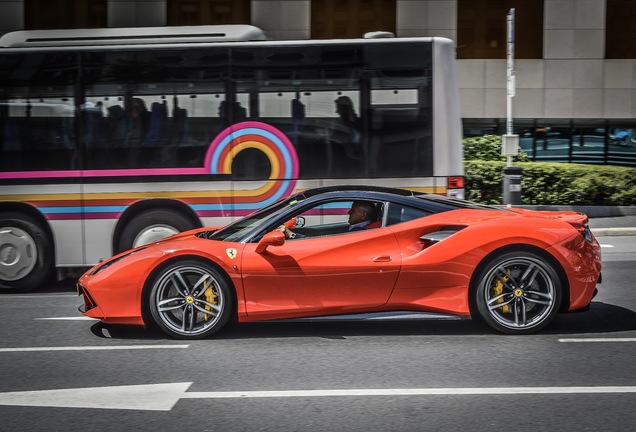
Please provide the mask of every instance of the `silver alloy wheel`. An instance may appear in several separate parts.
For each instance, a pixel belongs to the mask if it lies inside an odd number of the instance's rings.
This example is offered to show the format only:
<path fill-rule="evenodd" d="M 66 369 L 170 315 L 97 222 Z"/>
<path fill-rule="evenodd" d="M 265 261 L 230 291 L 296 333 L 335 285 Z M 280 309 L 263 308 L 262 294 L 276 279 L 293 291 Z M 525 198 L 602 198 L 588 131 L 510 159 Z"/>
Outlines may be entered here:
<path fill-rule="evenodd" d="M 482 287 L 481 294 L 489 316 L 500 329 L 505 331 L 514 332 L 521 330 L 530 330 L 536 327 L 542 326 L 553 317 L 557 306 L 558 294 L 556 283 L 556 275 L 544 261 L 529 255 L 504 259 L 495 263 L 487 272 L 482 280 Z"/>
<path fill-rule="evenodd" d="M 221 321 L 226 303 L 225 293 L 215 275 L 204 266 L 189 263 L 170 268 L 157 281 L 152 289 L 153 315 L 160 320 L 160 326 L 164 326 L 172 335 L 184 337 L 192 337 L 201 336 L 209 332 Z"/>
<path fill-rule="evenodd" d="M 9 281 L 14 281 L 23 278 L 33 270 L 36 264 L 38 255 L 36 242 L 28 232 L 16 227 L 5 227 L 0 232 L 0 280 Z"/>

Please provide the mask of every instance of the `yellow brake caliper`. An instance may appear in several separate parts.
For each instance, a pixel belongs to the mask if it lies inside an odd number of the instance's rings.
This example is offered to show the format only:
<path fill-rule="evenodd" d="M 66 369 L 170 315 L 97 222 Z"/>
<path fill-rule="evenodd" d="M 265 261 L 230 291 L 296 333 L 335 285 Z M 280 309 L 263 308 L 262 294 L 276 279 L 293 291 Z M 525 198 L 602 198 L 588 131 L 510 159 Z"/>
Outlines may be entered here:
<path fill-rule="evenodd" d="M 204 284 L 205 292 L 204 290 L 204 295 L 207 302 L 212 304 L 217 305 L 217 295 L 213 293 L 212 284 L 205 280 Z M 204 320 L 207 321 L 209 317 L 213 316 L 210 314 L 205 314 L 204 316 Z M 212 310 L 211 306 L 205 305 L 205 310 L 208 311 Z"/>
<path fill-rule="evenodd" d="M 492 288 L 492 297 L 496 297 L 502 294 L 504 289 L 504 283 L 500 280 L 496 280 L 493 287 Z M 504 305 L 499 309 L 504 313 L 509 313 L 510 309 L 509 305 Z M 502 297 L 495 302 L 499 303 L 503 303 L 504 302 L 504 298 Z M 504 280 L 506 283 L 509 279 L 509 276 L 505 276 Z"/>

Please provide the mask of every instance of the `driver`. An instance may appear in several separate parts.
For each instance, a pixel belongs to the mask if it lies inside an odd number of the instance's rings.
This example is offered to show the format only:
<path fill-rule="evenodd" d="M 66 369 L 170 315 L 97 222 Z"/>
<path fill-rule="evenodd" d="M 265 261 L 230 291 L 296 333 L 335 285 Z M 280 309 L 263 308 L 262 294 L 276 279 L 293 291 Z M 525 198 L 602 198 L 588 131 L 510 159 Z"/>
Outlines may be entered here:
<path fill-rule="evenodd" d="M 354 231 L 375 228 L 382 226 L 380 221 L 373 222 L 377 218 L 375 205 L 368 201 L 364 201 L 354 201 L 348 212 L 349 217 L 348 218 L 349 227 L 348 231 Z M 285 234 L 286 239 L 302 238 L 307 237 L 300 233 L 295 233 L 284 225 L 280 225 L 277 229 Z"/>

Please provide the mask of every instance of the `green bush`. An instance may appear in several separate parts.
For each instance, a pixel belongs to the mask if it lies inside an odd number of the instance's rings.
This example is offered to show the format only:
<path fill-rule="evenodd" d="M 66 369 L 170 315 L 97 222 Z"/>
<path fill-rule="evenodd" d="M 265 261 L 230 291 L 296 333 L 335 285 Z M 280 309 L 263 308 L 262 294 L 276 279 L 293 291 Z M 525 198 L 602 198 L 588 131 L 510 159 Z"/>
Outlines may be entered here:
<path fill-rule="evenodd" d="M 525 162 L 514 165 L 523 168 L 521 203 L 525 205 L 636 205 L 636 169 L 632 168 L 611 166 L 602 166 L 562 163 L 543 163 Z M 473 161 L 465 161 L 466 199 L 487 204 L 499 204 L 503 202 L 502 189 L 504 162 L 498 161 Z"/>
<path fill-rule="evenodd" d="M 466 138 L 463 140 L 464 154 L 464 160 L 476 160 L 499 161 L 505 161 L 506 157 L 501 155 L 502 140 L 501 136 L 491 135 L 485 135 L 483 136 Z M 519 149 L 519 154 L 513 158 L 513 161 L 521 162 L 528 161 L 529 159 L 526 153 L 521 149 Z"/>
<path fill-rule="evenodd" d="M 519 156 L 514 159 L 516 166 L 523 168 L 521 201 L 523 205 L 636 205 L 636 169 L 632 168 L 603 165 L 592 165 L 561 163 L 549 163 L 529 162 L 526 154 L 521 151 Z M 505 157 L 501 156 L 501 136 L 486 135 L 482 137 L 464 138 L 465 180 L 466 199 L 484 204 L 499 204 L 503 202 L 502 184 Z"/>

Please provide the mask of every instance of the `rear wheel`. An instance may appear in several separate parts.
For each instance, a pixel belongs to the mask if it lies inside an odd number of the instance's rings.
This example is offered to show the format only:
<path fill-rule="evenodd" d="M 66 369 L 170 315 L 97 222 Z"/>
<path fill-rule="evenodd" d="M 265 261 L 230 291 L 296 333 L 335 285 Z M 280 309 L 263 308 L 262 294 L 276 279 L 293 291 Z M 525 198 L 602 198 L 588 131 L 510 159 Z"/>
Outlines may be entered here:
<path fill-rule="evenodd" d="M 25 292 L 35 289 L 52 277 L 53 263 L 53 255 L 51 239 L 44 229 L 34 220 L 25 214 L 10 212 L 0 213 L 0 287 L 2 291 L 13 292 Z"/>
<path fill-rule="evenodd" d="M 170 336 L 181 339 L 190 339 L 205 338 L 219 331 L 226 323 L 230 317 L 233 306 L 233 298 L 228 284 L 222 274 L 211 265 L 196 261 L 184 260 L 172 264 L 161 271 L 153 281 L 149 292 L 148 305 L 154 322 L 163 331 Z"/>
<path fill-rule="evenodd" d="M 117 247 L 117 252 L 122 252 L 132 248 L 151 243 L 156 242 L 162 239 L 178 233 L 195 227 L 190 219 L 181 213 L 168 209 L 150 209 L 142 212 L 127 223 L 122 232 Z"/>
<path fill-rule="evenodd" d="M 500 332 L 511 334 L 526 334 L 536 332 L 548 325 L 558 312 L 561 301 L 562 289 L 558 275 L 552 265 L 539 255 L 529 252 L 510 252 L 495 257 L 488 262 L 477 277 L 477 284 L 474 293 L 474 303 L 477 307 L 480 318 L 491 327 Z"/>

